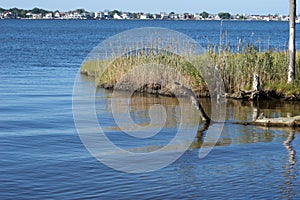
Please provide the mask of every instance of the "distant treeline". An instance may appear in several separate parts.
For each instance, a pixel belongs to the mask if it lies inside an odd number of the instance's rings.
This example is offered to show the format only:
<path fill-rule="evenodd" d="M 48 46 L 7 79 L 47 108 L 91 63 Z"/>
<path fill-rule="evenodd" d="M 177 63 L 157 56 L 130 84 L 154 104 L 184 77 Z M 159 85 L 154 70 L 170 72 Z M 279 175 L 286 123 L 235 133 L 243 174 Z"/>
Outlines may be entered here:
<path fill-rule="evenodd" d="M 15 8 L 6 9 L 0 8 L 0 13 L 11 12 L 14 16 L 22 18 L 26 18 L 26 14 L 29 13 L 36 14 L 40 14 L 45 15 L 47 13 L 53 13 L 53 11 L 49 11 L 44 9 L 38 8 L 28 9 L 30 10 Z M 55 10 L 54 12 L 56 12 Z"/>
<path fill-rule="evenodd" d="M 35 8 L 27 10 L 25 9 L 13 8 L 5 9 L 0 7 L 0 13 L 9 12 L 16 14 L 20 17 L 25 18 L 27 13 L 37 14 L 41 14 L 45 15 L 46 13 L 50 13 L 61 12 L 58 10 L 52 11 L 39 8 Z M 223 19 L 230 19 L 231 15 L 230 13 L 226 12 L 222 12 L 218 13 L 218 16 Z M 80 14 L 87 12 L 90 12 L 83 9 L 75 9 L 77 10 L 69 11 L 67 12 L 76 12 Z M 208 13 L 204 11 L 199 14 L 204 18 L 208 18 L 209 17 L 209 13 Z M 115 10 L 111 11 L 111 13 L 112 17 L 115 13 L 121 13 L 121 11 Z M 169 15 L 175 14 L 174 12 L 170 12 Z M 140 14 L 140 12 L 138 13 L 132 13 L 135 14 Z M 188 13 L 183 13 L 186 14 L 190 14 Z"/>
<path fill-rule="evenodd" d="M 28 13 L 35 14 L 40 14 L 44 16 L 48 13 L 52 13 L 54 16 L 54 13 L 61 12 L 58 10 L 52 11 L 39 8 L 35 7 L 37 8 L 29 9 L 10 8 L 8 9 L 0 8 L 0 14 L 3 13 L 11 13 L 12 17 L 19 18 L 29 18 Z M 229 19 L 233 17 L 234 16 L 227 12 L 221 12 L 213 16 L 219 16 L 221 20 L 222 19 Z M 139 12 L 135 13 L 131 13 L 133 17 L 134 18 L 138 18 L 143 14 L 148 14 L 150 18 L 154 18 L 153 17 L 154 14 Z M 84 10 L 86 9 L 78 9 L 74 10 L 68 11 L 62 13 L 70 13 L 75 12 L 80 14 L 85 13 L 89 13 L 91 12 Z M 196 14 L 204 19 L 209 18 L 210 14 L 208 12 L 203 11 Z M 120 14 L 123 12 L 118 10 L 113 10 L 108 12 L 111 18 L 112 17 L 113 17 L 115 13 Z M 185 13 L 183 14 L 188 18 L 195 14 Z M 169 16 L 174 15 L 177 13 L 171 12 L 167 14 Z M 236 15 L 241 18 L 242 18 L 242 15 Z"/>
<path fill-rule="evenodd" d="M 257 15 L 235 14 L 231 14 L 228 12 L 220 12 L 217 14 L 212 14 L 205 11 L 201 12 L 193 13 L 184 12 L 186 13 L 178 13 L 172 12 L 168 13 L 164 12 L 155 13 L 139 12 L 126 12 L 118 10 L 107 10 L 94 12 L 86 11 L 84 8 L 67 11 L 60 11 L 58 10 L 52 11 L 39 8 L 35 8 L 27 10 L 25 9 L 13 8 L 5 9 L 0 7 L 0 19 L 18 19 L 22 18 L 41 19 L 105 19 L 151 19 L 190 20 L 253 20 L 278 21 L 288 21 L 289 17 L 285 15 L 281 15 L 277 14 L 273 15 Z"/>

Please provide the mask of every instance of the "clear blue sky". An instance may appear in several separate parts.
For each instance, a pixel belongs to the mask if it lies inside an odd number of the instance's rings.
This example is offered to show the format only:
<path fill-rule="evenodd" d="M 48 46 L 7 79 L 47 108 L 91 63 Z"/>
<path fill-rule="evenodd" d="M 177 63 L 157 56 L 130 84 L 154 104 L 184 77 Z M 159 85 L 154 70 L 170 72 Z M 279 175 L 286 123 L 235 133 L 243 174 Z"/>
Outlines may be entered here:
<path fill-rule="evenodd" d="M 210 13 L 217 13 L 223 11 L 229 12 L 233 14 L 240 14 L 244 13 L 249 14 L 288 14 L 289 10 L 289 0 L 103 0 L 99 1 L 93 0 L 0 0 L 0 7 L 7 8 L 15 7 L 27 9 L 38 7 L 50 10 L 54 10 L 67 11 L 79 8 L 84 8 L 90 11 L 100 11 L 106 9 L 112 10 L 115 9 L 123 11 L 128 11 L 137 12 L 137 11 L 154 13 L 162 11 L 169 12 L 173 11 L 179 13 L 187 12 L 192 13 L 206 11 Z M 297 5 L 297 13 L 299 13 L 299 5 Z"/>

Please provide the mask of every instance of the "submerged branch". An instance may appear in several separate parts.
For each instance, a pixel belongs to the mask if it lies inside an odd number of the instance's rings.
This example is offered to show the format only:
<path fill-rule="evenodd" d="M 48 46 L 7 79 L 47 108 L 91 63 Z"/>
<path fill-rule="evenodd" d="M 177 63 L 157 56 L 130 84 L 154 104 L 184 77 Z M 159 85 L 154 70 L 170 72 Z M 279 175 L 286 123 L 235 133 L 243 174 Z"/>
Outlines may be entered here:
<path fill-rule="evenodd" d="M 174 82 L 175 86 L 176 85 L 186 93 L 189 97 L 192 102 L 192 103 L 196 108 L 196 109 L 200 111 L 200 113 L 202 120 L 207 121 L 205 122 L 210 122 L 211 120 L 210 118 L 205 112 L 199 101 L 192 90 L 177 82 Z"/>
<path fill-rule="evenodd" d="M 289 117 L 271 118 L 264 117 L 262 112 L 262 114 L 261 115 L 249 122 L 233 122 L 233 124 L 252 125 L 260 126 L 273 127 L 300 127 L 300 116 Z M 203 120 L 207 122 L 212 122 L 210 118 L 205 112 L 200 102 L 197 98 L 192 90 L 188 88 L 177 82 L 173 83 L 175 84 L 187 94 L 191 100 L 193 105 L 199 110 L 201 115 L 202 119 Z"/>

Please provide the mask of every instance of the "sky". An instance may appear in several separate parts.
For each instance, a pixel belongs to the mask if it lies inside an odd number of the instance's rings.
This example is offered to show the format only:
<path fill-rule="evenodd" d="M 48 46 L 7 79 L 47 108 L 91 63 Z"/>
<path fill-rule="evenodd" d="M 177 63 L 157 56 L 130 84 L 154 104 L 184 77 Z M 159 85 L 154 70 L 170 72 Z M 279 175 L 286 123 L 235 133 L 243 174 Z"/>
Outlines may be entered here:
<path fill-rule="evenodd" d="M 117 10 L 135 12 L 146 12 L 153 13 L 166 12 L 185 13 L 183 12 L 194 13 L 205 11 L 210 13 L 229 12 L 232 14 L 280 14 L 287 15 L 289 12 L 289 0 L 102 0 L 98 1 L 94 0 L 0 0 L 0 7 L 5 8 L 10 8 L 14 7 L 26 9 L 30 9 L 36 7 L 42 8 L 48 10 L 53 10 L 67 11 L 79 8 L 83 8 L 89 11 L 102 11 L 106 9 L 111 10 Z M 299 5 L 297 5 L 297 13 L 299 13 Z"/>

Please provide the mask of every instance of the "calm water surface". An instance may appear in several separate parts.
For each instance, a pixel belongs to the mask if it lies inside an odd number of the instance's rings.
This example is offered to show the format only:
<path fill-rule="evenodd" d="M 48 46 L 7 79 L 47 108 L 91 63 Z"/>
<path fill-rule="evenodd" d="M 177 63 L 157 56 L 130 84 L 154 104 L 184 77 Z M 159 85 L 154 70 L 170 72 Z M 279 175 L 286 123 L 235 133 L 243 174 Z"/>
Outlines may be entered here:
<path fill-rule="evenodd" d="M 0 95 L 0 199 L 131 199 L 135 198 L 150 199 L 209 199 L 213 198 L 226 199 L 300 199 L 299 165 L 300 139 L 299 130 L 263 128 L 259 127 L 225 124 L 221 137 L 217 145 L 209 155 L 203 159 L 199 159 L 198 154 L 202 138 L 190 138 L 194 144 L 179 160 L 167 167 L 154 172 L 142 174 L 129 174 L 116 171 L 105 166 L 92 157 L 81 142 L 75 128 L 72 112 L 72 91 L 75 78 L 82 62 L 92 48 L 105 39 L 119 32 L 133 28 L 155 26 L 169 28 L 180 31 L 195 39 L 204 46 L 209 42 L 218 43 L 220 31 L 220 22 L 120 21 L 30 21 L 0 20 L 0 45 Z M 109 130 L 110 139 L 123 148 L 156 149 L 171 139 L 178 126 L 178 121 L 174 112 L 178 107 L 178 102 L 172 98 L 147 96 L 137 96 L 132 99 L 132 117 L 138 123 L 146 125 L 149 121 L 148 110 L 150 106 L 158 103 L 165 106 L 168 115 L 172 116 L 159 136 L 155 137 L 155 141 L 148 140 L 144 142 L 132 140 L 117 129 L 111 115 L 110 104 L 111 92 L 99 89 L 96 98 L 99 123 Z M 224 22 L 222 28 L 229 42 L 234 46 L 240 38 L 254 42 L 260 39 L 262 48 L 285 48 L 288 36 L 288 24 L 283 22 Z M 258 106 L 266 115 L 274 117 L 300 114 L 300 103 L 263 102 Z M 251 120 L 253 109 L 257 106 L 248 102 L 227 101 L 227 122 Z M 81 80 L 86 83 L 88 88 L 93 89 L 93 82 L 85 77 Z M 201 99 L 206 110 L 210 110 L 210 102 L 206 99 Z M 200 123 L 199 130 L 204 125 Z"/>

